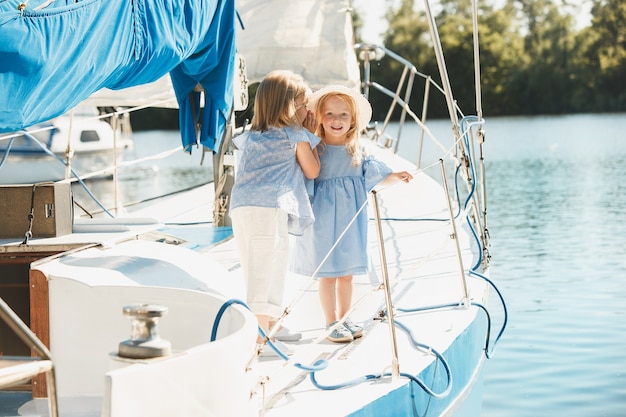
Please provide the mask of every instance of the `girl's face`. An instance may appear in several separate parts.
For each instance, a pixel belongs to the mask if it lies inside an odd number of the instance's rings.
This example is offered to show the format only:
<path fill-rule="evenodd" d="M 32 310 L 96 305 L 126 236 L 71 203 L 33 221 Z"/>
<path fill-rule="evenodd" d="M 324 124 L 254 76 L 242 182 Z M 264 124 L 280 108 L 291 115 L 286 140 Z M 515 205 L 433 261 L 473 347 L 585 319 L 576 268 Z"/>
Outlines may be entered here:
<path fill-rule="evenodd" d="M 349 104 L 343 99 L 337 96 L 332 96 L 325 100 L 321 109 L 321 122 L 324 129 L 324 141 L 331 145 L 344 145 L 346 141 L 348 131 L 353 121 Z"/>

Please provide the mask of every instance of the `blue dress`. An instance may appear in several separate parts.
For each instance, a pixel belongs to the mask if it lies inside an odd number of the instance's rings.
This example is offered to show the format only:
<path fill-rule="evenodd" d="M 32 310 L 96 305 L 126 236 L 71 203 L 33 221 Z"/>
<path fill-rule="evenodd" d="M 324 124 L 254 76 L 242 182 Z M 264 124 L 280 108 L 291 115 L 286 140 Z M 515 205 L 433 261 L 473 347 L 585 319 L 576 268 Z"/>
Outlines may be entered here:
<path fill-rule="evenodd" d="M 352 166 L 352 159 L 344 146 L 325 145 L 325 151 L 320 155 L 321 167 L 320 174 L 314 183 L 314 194 L 311 201 L 315 218 L 315 224 L 304 231 L 303 235 L 296 238 L 290 265 L 291 271 L 299 274 L 321 278 L 326 277 L 337 277 L 352 274 L 359 275 L 366 274 L 368 270 L 367 237 L 367 229 L 368 215 L 366 207 L 360 212 L 350 227 L 346 229 L 363 204 L 367 202 L 369 192 L 377 184 L 388 176 L 392 171 L 387 165 L 371 156 L 363 156 L 361 166 Z M 344 231 L 346 232 L 316 274 L 315 271 Z"/>

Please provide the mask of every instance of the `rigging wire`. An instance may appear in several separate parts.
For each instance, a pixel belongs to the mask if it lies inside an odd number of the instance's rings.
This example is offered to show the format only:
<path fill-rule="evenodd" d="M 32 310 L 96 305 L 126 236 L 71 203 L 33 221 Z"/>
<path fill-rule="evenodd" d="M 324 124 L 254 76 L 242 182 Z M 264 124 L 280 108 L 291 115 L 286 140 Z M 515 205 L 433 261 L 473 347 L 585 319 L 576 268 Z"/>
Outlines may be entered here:
<path fill-rule="evenodd" d="M 428 395 L 437 398 L 445 397 L 450 392 L 452 384 L 452 376 L 449 366 L 441 354 L 429 346 L 416 341 L 410 329 L 401 323 L 393 323 L 406 333 L 413 346 L 418 349 L 422 348 L 433 353 L 442 363 L 447 375 L 447 385 L 443 392 L 436 393 L 416 376 L 403 372 L 399 374 L 417 383 Z M 352 380 L 332 385 L 325 385 L 318 382 L 315 373 L 328 368 L 328 362 L 324 359 L 319 359 L 311 365 L 305 365 L 295 362 L 295 366 L 310 373 L 311 382 L 318 388 L 326 390 L 336 390 L 356 385 L 370 380 L 379 379 L 390 376 L 390 373 L 367 374 Z M 485 354 L 488 359 L 493 352 L 497 343 L 505 328 L 506 320 L 494 343 L 494 349 L 490 350 L 491 318 L 487 309 L 481 303 L 470 302 L 485 312 L 487 319 L 487 328 L 485 346 Z M 224 312 L 230 305 L 237 303 L 248 307 L 240 300 L 231 300 L 222 306 L 214 323 L 211 340 L 215 340 L 219 323 Z M 398 309 L 399 311 L 408 312 L 435 310 L 445 308 L 458 307 L 458 303 L 453 303 L 411 309 Z M 284 360 L 289 362 L 289 358 L 275 346 L 259 325 L 259 333 L 275 352 Z M 472 270 L 470 274 L 486 280 L 497 292 L 504 307 L 506 317 L 506 307 L 502 295 L 492 281 Z M 470 208 L 468 202 L 472 199 L 468 198 L 465 202 L 464 212 L 468 212 Z M 473 227 L 469 224 L 473 235 L 479 246 L 480 245 Z M 458 182 L 454 182 L 457 189 L 457 202 L 458 200 Z M 356 307 L 357 302 L 350 310 L 346 316 Z M 282 319 L 291 309 L 286 309 Z M 401 276 L 393 278 L 397 282 Z M 472 268 L 474 269 L 481 263 L 479 262 Z M 290 304 L 295 304 L 299 297 Z M 476 188 L 472 187 L 470 193 Z M 467 213 L 465 217 L 469 221 Z M 365 207 L 366 201 L 361 210 Z"/>
<path fill-rule="evenodd" d="M 486 307 L 476 302 L 470 303 L 485 312 L 487 319 L 487 329 L 484 349 L 486 357 L 490 358 L 494 351 L 496 345 L 504 331 L 508 320 L 508 315 L 505 302 L 500 292 L 493 282 L 481 274 L 475 271 L 481 263 L 480 259 L 468 272 L 473 276 L 484 280 L 497 292 L 504 309 L 504 322 L 493 344 L 493 349 L 490 349 L 491 339 L 491 317 Z M 301 369 L 311 372 L 311 381 L 320 389 L 337 389 L 358 384 L 368 380 L 384 377 L 387 374 L 368 374 L 352 381 L 348 381 L 335 385 L 326 386 L 318 383 L 313 373 L 324 369 L 329 365 L 325 359 L 317 360 L 311 367 L 300 363 L 293 364 Z M 458 204 L 459 210 L 457 217 L 464 213 L 473 236 L 479 247 L 482 246 L 467 213 L 471 208 L 469 204 L 476 185 L 472 183 L 468 196 L 463 204 Z M 445 304 L 414 309 L 399 309 L 399 311 L 410 312 L 441 309 L 445 308 L 458 307 L 458 303 Z M 288 357 L 275 346 L 259 326 L 259 333 L 276 353 L 285 361 L 289 361 Z M 290 313 L 291 309 L 302 296 L 306 288 L 291 303 L 269 334 L 271 336 L 273 330 L 279 326 L 281 320 Z M 483 121 L 465 126 L 467 120 L 462 121 L 463 133 L 460 138 L 466 141 L 468 137 L 467 132 L 476 124 L 482 124 Z M 457 202 L 460 203 L 458 175 L 459 171 L 457 166 L 455 183 Z M 428 392 L 428 388 L 415 377 L 408 374 L 402 376 L 410 378 Z M 356 302 L 347 313 L 346 317 L 359 305 L 360 301 L 368 297 L 366 296 Z M 471 174 L 474 179 L 474 173 L 471 155 L 469 154 L 469 164 L 472 168 Z M 401 280 L 403 274 L 394 278 L 393 282 L 395 283 Z M 405 331 L 410 333 L 409 328 L 398 326 Z M 359 212 L 363 210 L 367 203 L 367 200 L 360 209 Z M 311 278 L 308 288 L 314 283 L 313 278 Z M 369 295 L 373 294 L 380 289 L 375 288 Z M 425 345 L 418 345 L 427 348 L 431 351 L 433 349 Z M 444 368 L 449 372 L 449 367 L 444 363 Z M 431 390 L 430 395 L 444 395 L 433 393 Z M 326 337 L 322 335 L 316 342 Z M 214 327 L 220 322 L 217 318 Z M 330 248 L 328 256 L 334 248 Z M 223 310 L 217 315 L 221 317 Z M 414 342 L 414 338 L 410 335 L 410 339 Z M 479 258 L 483 253 L 479 251 Z M 468 143 L 466 143 L 467 149 L 469 149 Z M 461 206 L 465 207 L 461 212 Z M 215 337 L 215 329 L 212 337 Z M 450 384 L 452 379 L 449 375 Z M 418 346 L 415 341 L 414 346 Z"/>
<path fill-rule="evenodd" d="M 54 158 L 64 165 L 67 166 L 66 162 L 56 154 L 50 150 L 30 133 L 26 131 L 22 131 L 21 134 L 32 142 L 48 155 Z M 105 213 L 112 218 L 114 217 L 95 196 L 80 177 L 71 166 L 69 168 L 72 175 L 94 201 L 102 210 Z M 10 139 L 10 140 L 2 160 L 0 162 L 0 168 L 4 165 L 10 153 L 15 137 Z"/>
<path fill-rule="evenodd" d="M 479 266 L 481 259 L 469 271 L 470 275 L 484 280 L 496 291 L 503 306 L 505 318 L 502 326 L 493 344 L 494 348 L 490 349 L 492 320 L 487 308 L 478 302 L 469 302 L 486 313 L 487 324 L 484 353 L 487 358 L 491 357 L 508 321 L 506 305 L 502 295 L 494 283 L 481 274 L 475 271 Z M 329 362 L 321 358 L 311 366 L 306 366 L 296 362 L 295 367 L 312 372 L 310 376 L 312 383 L 321 389 L 339 389 L 359 384 L 369 380 L 382 378 L 391 374 L 386 373 L 370 374 L 348 381 L 333 385 L 324 385 L 319 383 L 315 377 L 314 373 L 327 367 Z M 462 164 L 457 164 L 455 179 L 455 192 L 458 208 L 455 220 L 463 216 L 467 221 L 475 241 L 480 249 L 481 245 L 468 214 L 471 210 L 470 201 L 476 188 L 473 180 L 465 202 L 461 203 L 458 178 L 460 174 L 459 168 Z M 442 393 L 435 393 L 415 376 L 404 373 L 400 374 L 414 381 L 426 392 L 434 397 L 446 395 L 452 383 L 452 376 L 448 375 L 448 388 Z M 399 311 L 407 312 L 433 310 L 445 308 L 458 307 L 458 302 L 440 305 L 424 307 L 417 309 L 399 309 Z M 284 360 L 289 362 L 289 358 L 274 345 L 260 327 L 259 332 L 274 351 Z M 474 120 L 469 118 L 461 122 L 463 129 L 463 133 L 458 140 L 468 140 L 468 132 L 474 125 L 484 123 L 480 121 L 466 126 L 467 120 Z M 299 298 L 303 296 L 305 289 L 294 299 L 269 334 L 271 337 L 272 332 L 289 313 Z M 432 348 L 416 342 L 407 327 L 400 324 L 400 328 L 409 334 L 410 339 L 415 347 L 422 347 L 430 351 L 435 352 Z M 367 294 L 351 306 L 346 317 L 364 300 L 368 298 Z M 474 164 L 470 153 L 468 153 L 468 163 L 472 167 L 471 176 L 475 178 Z M 405 274 L 400 274 L 393 279 L 394 284 L 400 281 Z M 440 360 L 444 363 L 444 369 L 449 373 L 449 367 L 442 356 Z M 325 338 L 325 334 L 313 341 L 317 343 Z M 370 296 L 377 292 L 381 286 L 370 291 Z M 367 202 L 365 202 L 358 212 L 363 210 Z M 313 283 L 313 278 L 310 279 L 309 289 Z M 465 142 L 466 149 L 469 149 L 469 143 Z M 455 160 L 450 151 L 448 155 Z M 423 219 L 403 219 L 407 220 L 425 220 Z M 432 219 L 442 221 L 447 219 Z M 480 258 L 483 251 L 479 251 Z M 334 248 L 330 249 L 328 256 Z"/>

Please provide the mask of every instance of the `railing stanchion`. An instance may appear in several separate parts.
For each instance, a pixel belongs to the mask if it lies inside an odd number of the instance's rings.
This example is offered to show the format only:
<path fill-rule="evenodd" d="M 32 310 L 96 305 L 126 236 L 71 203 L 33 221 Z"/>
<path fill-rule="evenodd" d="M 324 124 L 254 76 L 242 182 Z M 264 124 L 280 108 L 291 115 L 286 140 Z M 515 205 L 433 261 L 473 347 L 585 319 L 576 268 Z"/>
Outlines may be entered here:
<path fill-rule="evenodd" d="M 422 115 L 421 119 L 422 125 L 420 125 L 420 133 L 418 149 L 418 156 L 416 164 L 416 168 L 419 170 L 421 166 L 422 153 L 424 140 L 424 126 L 426 122 L 428 106 L 431 78 L 429 75 L 425 80 L 425 85 L 424 89 L 423 102 Z"/>
<path fill-rule="evenodd" d="M 456 228 L 456 222 L 454 214 L 451 203 L 444 163 L 443 159 L 439 159 L 441 169 L 444 191 L 446 195 L 446 200 L 448 207 L 452 229 L 452 238 L 454 239 L 456 247 L 458 261 L 460 270 L 463 293 L 464 300 L 469 301 L 469 294 L 465 277 L 465 270 L 463 264 L 462 256 L 458 239 Z M 466 303 L 466 307 L 469 307 L 469 303 Z"/>
<path fill-rule="evenodd" d="M 385 294 L 391 341 L 392 353 L 392 379 L 397 379 L 400 375 L 400 370 L 398 357 L 398 353 L 395 329 L 395 323 L 393 306 L 393 302 L 391 296 L 391 290 L 389 280 L 384 244 L 384 239 L 382 231 L 377 195 L 377 191 L 372 191 L 373 206 L 374 210 L 378 236 L 381 266 L 383 279 L 383 283 Z"/>

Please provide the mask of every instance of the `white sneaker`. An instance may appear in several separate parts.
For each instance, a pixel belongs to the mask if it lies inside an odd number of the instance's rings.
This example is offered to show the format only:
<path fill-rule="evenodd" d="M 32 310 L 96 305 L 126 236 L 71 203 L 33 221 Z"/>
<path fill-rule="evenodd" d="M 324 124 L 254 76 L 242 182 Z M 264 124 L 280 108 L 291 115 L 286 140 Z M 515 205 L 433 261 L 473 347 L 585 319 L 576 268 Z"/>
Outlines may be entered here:
<path fill-rule="evenodd" d="M 274 336 L 276 340 L 283 341 L 297 341 L 301 340 L 302 336 L 302 333 L 296 332 L 292 332 L 287 328 L 283 326 L 276 332 Z"/>
<path fill-rule="evenodd" d="M 342 325 L 335 328 L 327 337 L 327 339 L 333 342 L 338 343 L 347 343 L 353 341 L 353 337 L 350 331 L 346 327 Z M 336 325 L 337 321 L 336 321 L 326 326 L 327 330 Z"/>
<path fill-rule="evenodd" d="M 287 356 L 293 355 L 293 350 L 288 346 L 282 342 L 278 340 L 271 341 L 276 348 L 283 354 Z M 268 341 L 268 343 L 264 345 L 262 350 L 259 356 L 262 357 L 280 357 L 280 355 L 270 346 Z"/>
<path fill-rule="evenodd" d="M 361 337 L 363 334 L 363 327 L 360 326 L 355 324 L 348 318 L 344 321 L 344 326 L 352 335 L 354 339 Z"/>

